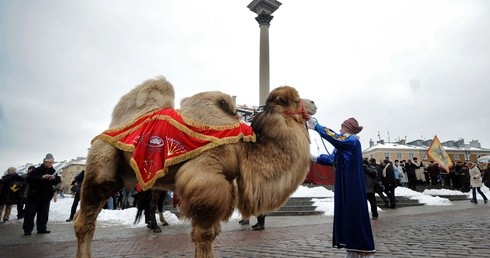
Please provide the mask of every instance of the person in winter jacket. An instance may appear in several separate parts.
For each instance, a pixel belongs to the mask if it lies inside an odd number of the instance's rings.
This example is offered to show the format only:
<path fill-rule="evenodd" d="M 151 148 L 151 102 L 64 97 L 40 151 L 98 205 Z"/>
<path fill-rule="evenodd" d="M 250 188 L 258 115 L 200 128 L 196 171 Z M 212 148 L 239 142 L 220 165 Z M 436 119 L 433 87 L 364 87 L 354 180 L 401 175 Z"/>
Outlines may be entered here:
<path fill-rule="evenodd" d="M 367 199 L 369 201 L 371 210 L 372 219 L 375 220 L 378 218 L 377 204 L 375 194 L 375 190 L 374 190 L 377 180 L 377 172 L 376 168 L 370 165 L 366 157 L 363 162 L 364 166 L 365 178 L 365 183 Z"/>
<path fill-rule="evenodd" d="M 375 168 L 377 172 L 376 180 L 374 188 L 374 192 L 380 196 L 380 197 L 383 201 L 385 205 L 385 207 L 389 207 L 389 200 L 387 196 L 386 196 L 384 192 L 385 190 L 383 183 L 381 181 L 382 176 L 382 172 L 383 168 L 376 162 L 376 159 L 372 158 L 369 161 L 370 166 Z"/>
<path fill-rule="evenodd" d="M 17 205 L 17 210 L 18 214 L 17 215 L 17 219 L 19 220 L 24 218 L 25 210 L 25 206 L 27 202 L 28 186 L 27 179 L 26 181 L 27 176 L 31 171 L 35 169 L 35 166 L 29 166 L 28 170 L 27 168 L 27 173 L 20 175 L 22 177 L 23 181 L 22 187 L 19 191 L 19 199 Z"/>
<path fill-rule="evenodd" d="M 400 185 L 403 187 L 407 188 L 408 186 L 408 178 L 407 171 L 405 167 L 405 160 L 401 160 L 399 165 L 398 168 L 399 172 L 401 173 L 400 176 Z"/>
<path fill-rule="evenodd" d="M 0 181 L 1 188 L 0 195 L 0 217 L 3 212 L 3 221 L 5 222 L 9 220 L 12 205 L 18 203 L 20 190 L 22 186 L 24 180 L 21 176 L 16 173 L 16 168 L 12 167 L 9 167 L 4 175 Z M 3 211 L 5 207 L 5 213 Z"/>
<path fill-rule="evenodd" d="M 54 186 L 61 182 L 60 178 L 53 167 L 54 159 L 51 154 L 47 154 L 41 165 L 28 174 L 27 179 L 29 186 L 25 215 L 23 226 L 24 231 L 24 235 L 30 235 L 34 227 L 34 218 L 37 213 L 36 225 L 38 234 L 51 233 L 47 228 L 47 224 L 49 216 L 49 209 L 51 200 L 54 195 Z"/>
<path fill-rule="evenodd" d="M 387 159 L 386 159 L 382 162 L 384 162 L 384 166 L 382 174 L 382 181 L 385 187 L 385 192 L 389 199 L 390 203 L 390 208 L 396 208 L 396 206 L 395 189 L 397 184 L 394 171 L 393 164 Z"/>
<path fill-rule="evenodd" d="M 65 221 L 69 222 L 73 221 L 80 199 L 80 192 L 84 177 L 84 170 L 83 170 L 78 174 L 77 174 L 71 184 L 71 188 L 73 193 L 75 194 L 73 202 L 71 208 L 71 212 L 69 218 Z"/>
<path fill-rule="evenodd" d="M 484 185 L 489 188 L 490 188 L 490 163 L 487 163 L 484 167 L 483 172 L 483 176 L 482 180 Z"/>
<path fill-rule="evenodd" d="M 488 201 L 487 197 L 485 196 L 481 190 L 482 182 L 481 172 L 474 162 L 469 162 L 468 165 L 469 168 L 470 182 L 472 189 L 472 198 L 471 202 L 475 203 L 476 204 L 477 203 L 476 194 L 477 191 L 483 198 L 485 203 L 489 202 Z"/>

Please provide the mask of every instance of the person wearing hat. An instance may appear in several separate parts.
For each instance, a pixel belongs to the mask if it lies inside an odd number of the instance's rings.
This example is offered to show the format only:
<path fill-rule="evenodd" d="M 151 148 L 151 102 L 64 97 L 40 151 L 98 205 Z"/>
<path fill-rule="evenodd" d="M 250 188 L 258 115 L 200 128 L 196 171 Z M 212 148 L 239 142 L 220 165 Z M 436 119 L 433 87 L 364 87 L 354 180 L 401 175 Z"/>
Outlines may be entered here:
<path fill-rule="evenodd" d="M 22 184 L 24 180 L 21 176 L 16 173 L 17 169 L 14 167 L 9 167 L 6 172 L 6 173 L 0 180 L 1 191 L 0 192 L 0 216 L 3 214 L 3 221 L 5 222 L 9 220 L 12 205 L 17 203 L 19 199 L 19 195 Z M 5 212 L 3 212 L 5 208 Z"/>
<path fill-rule="evenodd" d="M 332 243 L 334 247 L 346 249 L 346 257 L 374 257 L 376 251 L 374 241 L 366 198 L 365 177 L 363 162 L 361 145 L 357 135 L 364 128 L 360 126 L 355 118 L 350 118 L 346 120 L 341 124 L 340 133 L 337 133 L 330 129 L 319 124 L 315 118 L 311 118 L 308 122 L 308 128 L 316 131 L 323 138 L 332 144 L 335 148 L 332 154 L 323 154 L 318 157 L 311 156 L 312 161 L 324 165 L 329 165 L 335 167 L 334 200 L 334 215 Z"/>
<path fill-rule="evenodd" d="M 43 163 L 28 174 L 27 179 L 29 186 L 23 226 L 24 235 L 30 235 L 34 227 L 34 218 L 37 213 L 36 225 L 38 234 L 51 233 L 47 228 L 47 224 L 49 216 L 49 209 L 51 200 L 54 195 L 54 186 L 61 182 L 61 178 L 55 173 L 55 169 L 53 167 L 54 159 L 51 154 L 47 154 L 43 161 Z"/>

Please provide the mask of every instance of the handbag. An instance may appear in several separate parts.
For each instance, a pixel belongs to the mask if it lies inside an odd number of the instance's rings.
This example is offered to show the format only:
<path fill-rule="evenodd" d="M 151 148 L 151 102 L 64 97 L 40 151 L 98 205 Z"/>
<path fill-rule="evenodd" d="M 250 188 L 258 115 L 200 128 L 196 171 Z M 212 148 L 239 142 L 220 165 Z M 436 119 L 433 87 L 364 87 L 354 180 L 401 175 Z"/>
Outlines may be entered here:
<path fill-rule="evenodd" d="M 16 192 L 21 188 L 16 184 L 13 184 L 10 188 L 11 191 Z"/>

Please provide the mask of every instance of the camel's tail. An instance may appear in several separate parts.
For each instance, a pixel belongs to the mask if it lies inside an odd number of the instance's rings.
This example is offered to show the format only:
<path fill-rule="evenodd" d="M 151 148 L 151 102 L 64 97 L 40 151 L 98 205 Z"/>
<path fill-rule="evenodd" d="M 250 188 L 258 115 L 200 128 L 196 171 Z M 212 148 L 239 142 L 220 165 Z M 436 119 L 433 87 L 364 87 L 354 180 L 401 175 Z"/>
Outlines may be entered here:
<path fill-rule="evenodd" d="M 153 191 L 150 189 L 146 191 L 142 191 L 139 193 L 138 194 L 137 211 L 134 223 L 135 225 L 139 223 L 144 212 L 147 210 L 149 210 L 145 212 L 149 212 L 150 204 L 152 195 L 151 191 Z"/>

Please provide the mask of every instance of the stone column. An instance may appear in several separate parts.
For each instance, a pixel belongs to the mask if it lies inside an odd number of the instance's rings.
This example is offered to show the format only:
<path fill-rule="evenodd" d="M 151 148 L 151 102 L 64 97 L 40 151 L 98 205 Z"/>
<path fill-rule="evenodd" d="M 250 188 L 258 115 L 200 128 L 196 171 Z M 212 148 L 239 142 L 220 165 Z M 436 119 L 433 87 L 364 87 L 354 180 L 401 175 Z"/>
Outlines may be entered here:
<path fill-rule="evenodd" d="M 270 22 L 274 16 L 264 13 L 257 16 L 256 19 L 258 21 L 260 28 L 260 47 L 259 70 L 259 104 L 264 105 L 270 91 L 270 70 L 269 47 L 269 30 Z"/>
<path fill-rule="evenodd" d="M 271 14 L 278 9 L 281 4 L 278 0 L 253 0 L 247 7 L 253 12 L 259 15 L 255 18 L 259 24 L 260 28 L 260 45 L 259 78 L 259 104 L 264 105 L 267 99 L 270 89 L 269 53 L 269 30 L 270 22 L 273 17 Z"/>

